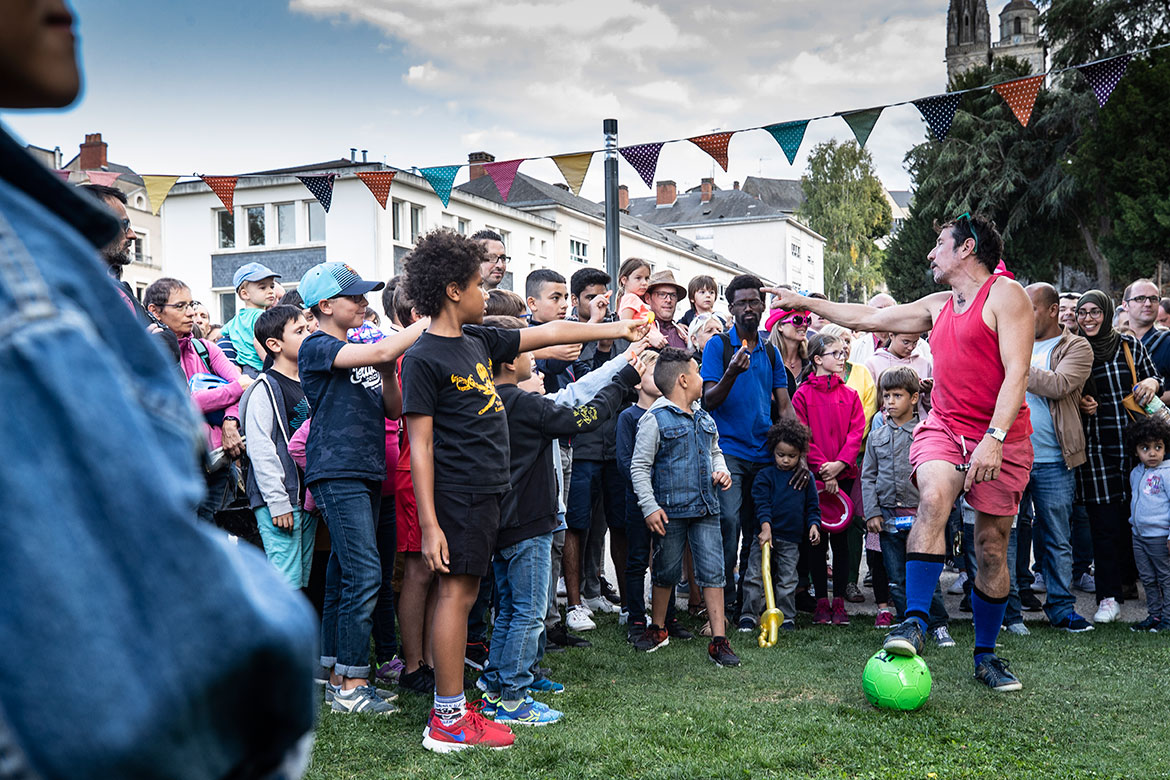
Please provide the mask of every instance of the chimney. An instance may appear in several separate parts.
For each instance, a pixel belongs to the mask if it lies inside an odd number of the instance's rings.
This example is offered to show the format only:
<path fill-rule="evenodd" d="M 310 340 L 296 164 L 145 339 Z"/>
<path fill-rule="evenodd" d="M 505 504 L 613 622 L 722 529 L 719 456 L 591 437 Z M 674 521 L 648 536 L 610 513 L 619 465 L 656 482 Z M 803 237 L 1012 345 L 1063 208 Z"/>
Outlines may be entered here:
<path fill-rule="evenodd" d="M 712 199 L 714 181 L 712 177 L 706 177 L 701 180 L 701 202 L 706 203 Z"/>
<path fill-rule="evenodd" d="M 733 189 L 735 190 L 739 190 L 740 188 L 740 182 L 737 180 L 733 182 Z"/>
<path fill-rule="evenodd" d="M 351 146 L 350 151 L 350 163 L 356 163 L 356 157 L 357 149 Z"/>
<path fill-rule="evenodd" d="M 618 197 L 619 211 L 628 214 L 629 212 L 629 203 L 630 201 L 628 187 L 627 185 L 619 185 L 618 190 Z"/>
<path fill-rule="evenodd" d="M 657 199 L 656 204 L 658 207 L 669 206 L 673 206 L 676 200 L 676 182 L 669 180 L 657 182 Z"/>
<path fill-rule="evenodd" d="M 85 142 L 80 145 L 79 166 L 81 170 L 100 170 L 107 167 L 107 151 L 108 145 L 102 141 L 101 133 L 85 134 Z"/>
<path fill-rule="evenodd" d="M 495 156 L 486 152 L 480 151 L 471 153 L 468 155 L 470 180 L 474 180 L 482 176 L 486 173 L 483 167 L 483 163 L 490 163 L 495 161 Z"/>
<path fill-rule="evenodd" d="M 367 163 L 367 156 L 368 150 L 363 149 L 361 152 L 362 158 L 362 162 L 363 164 Z"/>

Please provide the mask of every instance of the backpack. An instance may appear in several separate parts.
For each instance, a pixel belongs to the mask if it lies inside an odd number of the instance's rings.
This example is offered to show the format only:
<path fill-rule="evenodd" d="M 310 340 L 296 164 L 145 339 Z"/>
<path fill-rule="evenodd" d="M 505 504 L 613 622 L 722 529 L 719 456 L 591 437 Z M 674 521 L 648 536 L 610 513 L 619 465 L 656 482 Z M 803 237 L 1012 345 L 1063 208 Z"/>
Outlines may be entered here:
<path fill-rule="evenodd" d="M 209 352 L 202 339 L 192 337 L 191 342 L 193 349 L 202 362 L 208 373 L 218 376 L 210 367 Z M 225 410 L 217 410 L 203 413 L 204 418 L 207 423 L 214 427 L 221 427 L 225 416 Z"/>

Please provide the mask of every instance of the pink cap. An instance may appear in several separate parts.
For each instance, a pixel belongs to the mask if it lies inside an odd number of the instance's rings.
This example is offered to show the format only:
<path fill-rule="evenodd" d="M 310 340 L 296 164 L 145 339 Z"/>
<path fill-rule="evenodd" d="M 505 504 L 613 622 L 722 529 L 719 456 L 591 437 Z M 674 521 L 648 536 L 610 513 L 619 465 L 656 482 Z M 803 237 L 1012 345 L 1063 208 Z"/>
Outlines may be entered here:
<path fill-rule="evenodd" d="M 807 310 L 796 310 L 774 309 L 767 319 L 765 325 L 765 331 L 769 333 L 777 322 L 791 315 L 800 314 L 806 316 L 810 315 Z"/>
<path fill-rule="evenodd" d="M 1015 275 L 1007 269 L 1006 264 L 1002 258 L 999 262 L 992 275 L 999 275 L 1004 276 L 1010 279 L 1015 279 Z"/>

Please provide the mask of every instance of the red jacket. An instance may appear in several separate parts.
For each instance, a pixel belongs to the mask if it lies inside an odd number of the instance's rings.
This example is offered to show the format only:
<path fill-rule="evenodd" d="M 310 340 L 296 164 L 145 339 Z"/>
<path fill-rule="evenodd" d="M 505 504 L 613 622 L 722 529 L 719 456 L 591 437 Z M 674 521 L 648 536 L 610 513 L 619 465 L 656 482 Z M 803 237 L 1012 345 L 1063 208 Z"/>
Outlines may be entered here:
<path fill-rule="evenodd" d="M 858 393 L 844 384 L 838 375 L 811 376 L 800 385 L 792 399 L 792 404 L 799 420 L 811 429 L 812 435 L 808 458 L 809 466 L 815 474 L 823 464 L 834 461 L 843 461 L 847 466 L 837 479 L 855 479 L 859 473 L 856 464 L 865 430 L 865 419 L 862 404 Z"/>

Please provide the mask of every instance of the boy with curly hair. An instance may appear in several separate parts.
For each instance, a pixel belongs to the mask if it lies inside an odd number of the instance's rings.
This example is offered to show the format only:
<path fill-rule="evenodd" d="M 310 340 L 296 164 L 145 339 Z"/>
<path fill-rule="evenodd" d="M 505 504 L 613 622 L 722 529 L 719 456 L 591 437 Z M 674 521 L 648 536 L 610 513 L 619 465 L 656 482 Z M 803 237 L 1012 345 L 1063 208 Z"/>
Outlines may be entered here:
<path fill-rule="evenodd" d="M 1170 464 L 1164 460 L 1170 445 L 1170 424 L 1156 417 L 1142 417 L 1132 423 L 1126 432 L 1130 450 L 1139 461 L 1131 473 L 1131 523 L 1133 527 L 1132 541 L 1136 564 L 1146 595 L 1148 614 L 1144 620 L 1131 626 L 1131 630 L 1155 632 L 1170 630 L 1170 492 Z"/>
<path fill-rule="evenodd" d="M 438 229 L 421 238 L 406 262 L 407 290 L 419 315 L 431 318 L 426 331 L 406 353 L 402 362 L 403 410 L 411 443 L 411 466 L 425 561 L 439 575 L 431 634 L 435 663 L 435 709 L 424 732 L 424 748 L 445 753 L 475 746 L 508 747 L 515 740 L 508 726 L 491 723 L 467 706 L 463 691 L 463 670 L 469 612 L 478 595 L 480 579 L 489 573 L 499 530 L 502 501 L 509 488 L 510 453 L 506 410 L 492 378 L 497 364 L 512 363 L 520 353 L 558 344 L 617 338 L 636 340 L 649 328 L 645 320 L 595 324 L 558 321 L 517 331 L 482 327 L 486 301 L 481 265 L 485 258 L 482 245 L 456 233 Z"/>

